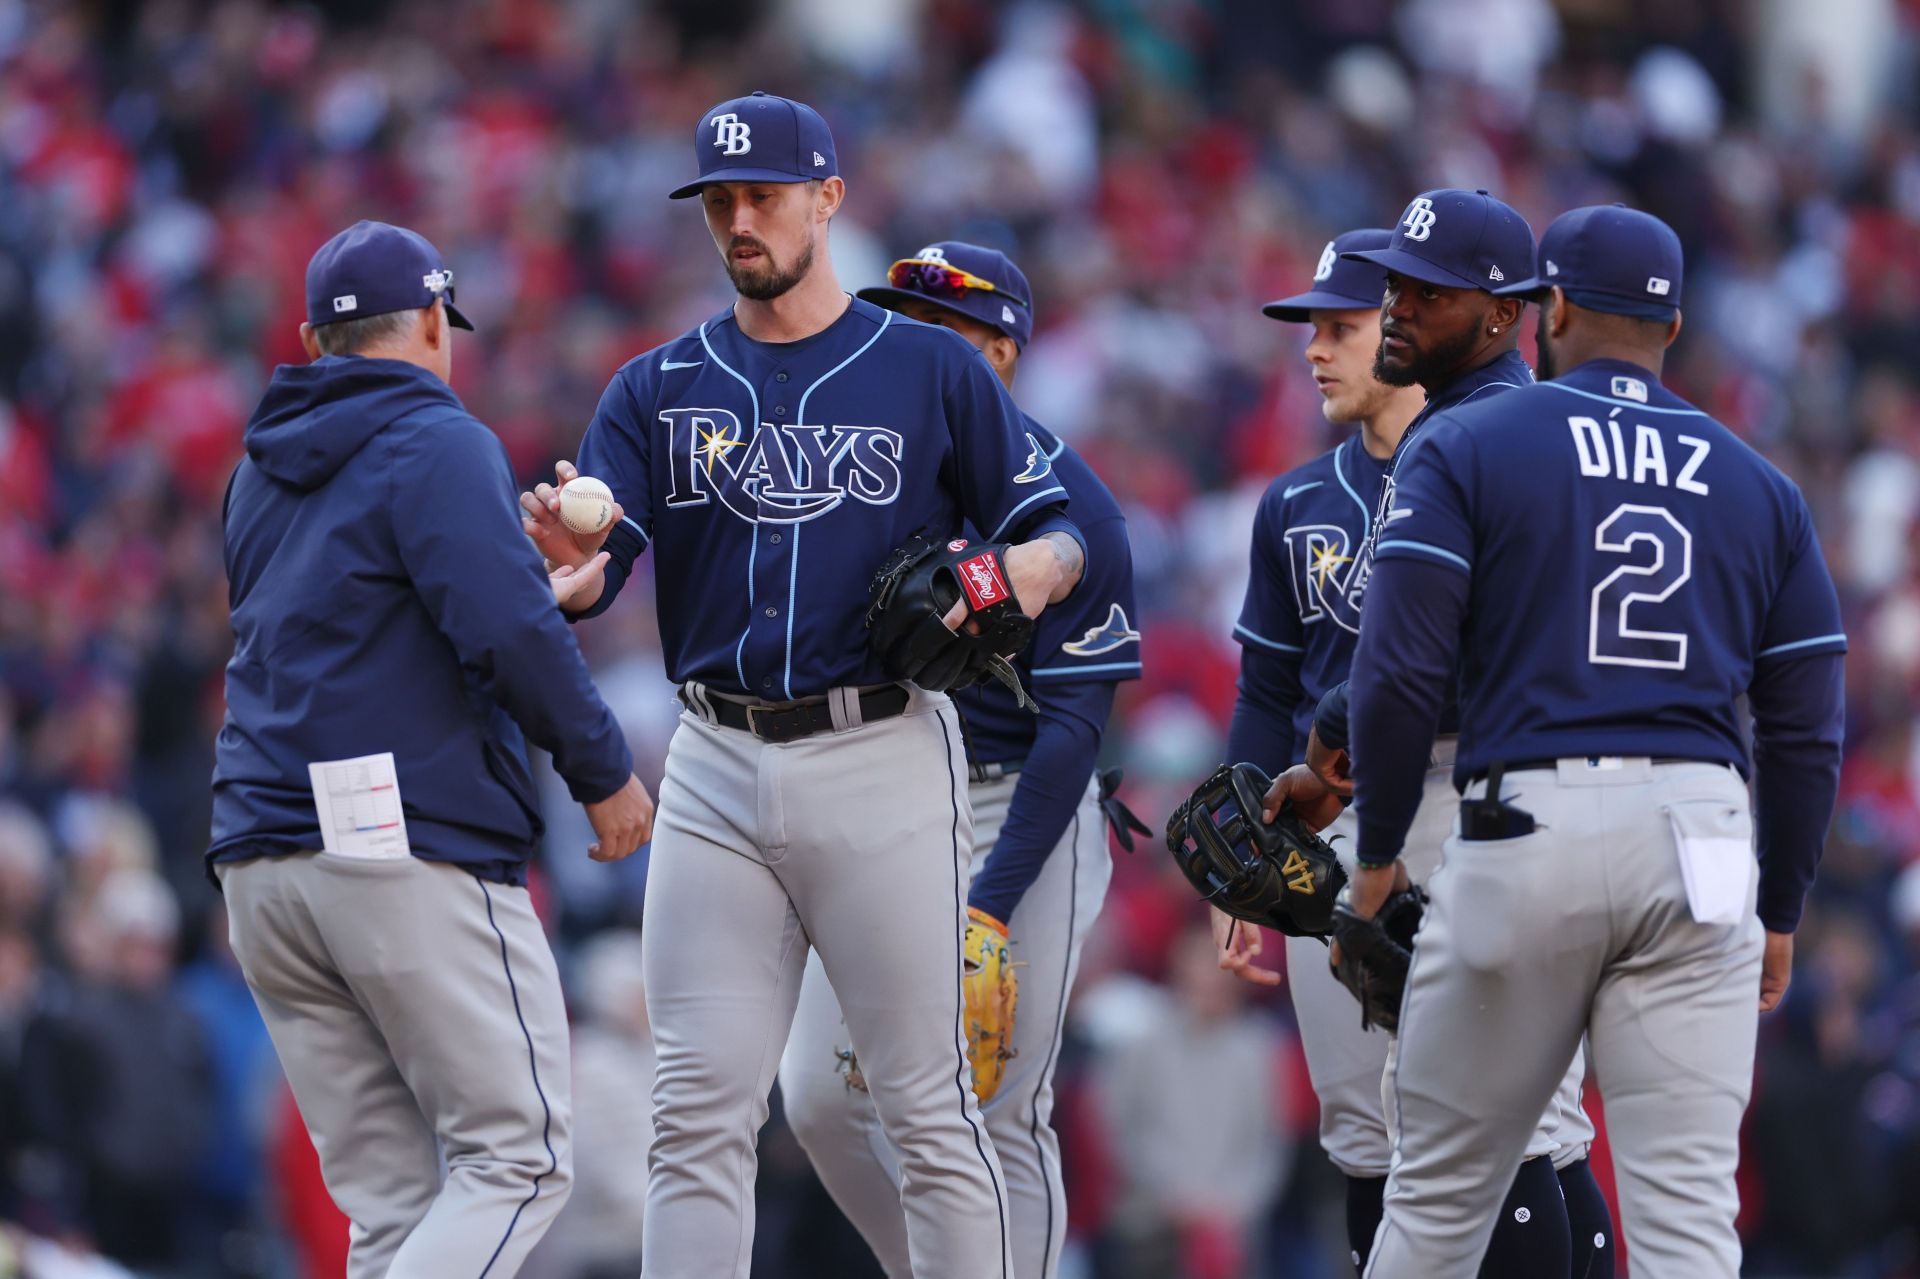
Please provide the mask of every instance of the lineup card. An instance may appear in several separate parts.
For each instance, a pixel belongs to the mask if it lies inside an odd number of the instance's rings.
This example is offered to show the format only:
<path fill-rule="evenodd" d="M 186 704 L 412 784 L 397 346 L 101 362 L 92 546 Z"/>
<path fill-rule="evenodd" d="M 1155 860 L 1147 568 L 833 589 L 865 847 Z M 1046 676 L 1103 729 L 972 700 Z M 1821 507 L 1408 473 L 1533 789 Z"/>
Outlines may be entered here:
<path fill-rule="evenodd" d="M 392 752 L 349 759 L 309 763 L 309 771 L 325 852 L 346 856 L 376 859 L 404 858 L 410 855 Z"/>

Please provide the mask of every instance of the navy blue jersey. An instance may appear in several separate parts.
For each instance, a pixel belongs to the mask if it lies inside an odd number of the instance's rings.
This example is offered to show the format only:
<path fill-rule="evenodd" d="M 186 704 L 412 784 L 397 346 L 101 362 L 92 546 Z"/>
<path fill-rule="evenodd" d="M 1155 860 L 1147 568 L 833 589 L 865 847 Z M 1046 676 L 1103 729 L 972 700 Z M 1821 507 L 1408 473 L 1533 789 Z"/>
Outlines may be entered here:
<path fill-rule="evenodd" d="M 1465 629 L 1460 636 L 1462 719 L 1459 773 L 1466 778 L 1494 762 L 1585 755 L 1642 755 L 1724 761 L 1746 770 L 1749 760 L 1734 706 L 1753 681 L 1758 663 L 1845 650 L 1838 605 L 1804 499 L 1791 481 L 1723 426 L 1674 395 L 1638 366 L 1605 360 L 1585 364 L 1563 378 L 1453 409 L 1431 421 L 1396 472 L 1394 501 L 1376 549 L 1381 562 L 1401 556 L 1447 567 L 1469 577 Z M 1391 669 L 1367 673 L 1391 682 Z"/>
<path fill-rule="evenodd" d="M 1424 427 L 1439 414 L 1460 406 L 1481 403 L 1506 391 L 1535 384 L 1532 370 L 1517 351 L 1509 351 L 1428 394 L 1428 399 L 1400 439 L 1379 490 L 1373 518 L 1353 572 L 1351 594 L 1356 601 L 1362 598 L 1372 575 L 1375 556 L 1393 499 L 1398 468 Z M 1336 688 L 1333 696 L 1325 699 L 1315 720 L 1323 743 L 1332 749 L 1344 749 L 1348 746 L 1347 703 L 1343 690 Z M 1442 735 L 1458 733 L 1458 706 L 1449 698 L 1442 711 L 1437 728 Z"/>
<path fill-rule="evenodd" d="M 1273 481 L 1259 503 L 1253 527 L 1250 577 L 1234 636 L 1242 647 L 1240 690 L 1228 751 L 1230 759 L 1249 761 L 1272 773 L 1302 761 L 1315 706 L 1328 688 L 1346 679 L 1359 627 L 1361 585 L 1358 564 L 1389 463 L 1370 456 L 1357 434 L 1335 448 Z"/>
<path fill-rule="evenodd" d="M 1437 415 L 1466 405 L 1481 403 L 1513 389 L 1534 385 L 1533 371 L 1518 351 L 1509 351 L 1442 387 L 1429 392 L 1428 399 L 1402 436 L 1387 470 L 1387 478 L 1380 488 L 1373 522 L 1356 571 L 1357 589 L 1363 592 L 1385 527 L 1387 513 L 1393 502 L 1398 468 L 1416 439 Z"/>
<path fill-rule="evenodd" d="M 1037 471 L 1062 485 L 1070 499 L 1074 522 L 1088 549 L 1086 574 L 1067 599 L 1046 609 L 1036 621 L 1033 640 L 1013 661 L 1024 683 L 1042 706 L 1068 685 L 1085 682 L 1114 683 L 1141 677 L 1140 635 L 1133 624 L 1135 609 L 1131 556 L 1124 517 L 1112 494 L 1087 463 L 1044 427 L 1027 417 L 1024 426 L 1033 443 L 1025 474 Z M 1025 759 L 1037 733 L 1037 715 L 1019 705 L 1001 683 L 991 681 L 953 693 L 964 723 L 970 753 L 977 762 L 1006 763 Z M 965 533 L 970 539 L 982 536 L 970 524 Z"/>
<path fill-rule="evenodd" d="M 628 516 L 608 539 L 607 587 L 587 616 L 605 609 L 643 549 L 654 547 L 660 628 L 667 672 L 676 682 L 699 681 L 722 692 L 782 700 L 823 694 L 835 687 L 889 682 L 867 644 L 870 576 L 889 552 L 918 531 L 946 539 L 969 521 L 993 540 L 1023 540 L 1055 528 L 1079 535 L 1063 516 L 1066 491 L 1030 443 L 1024 419 L 981 354 L 956 334 L 853 299 L 842 317 L 817 335 L 789 344 L 760 343 L 741 334 L 731 309 L 621 367 L 603 396 L 580 450 L 578 469 L 606 481 Z"/>

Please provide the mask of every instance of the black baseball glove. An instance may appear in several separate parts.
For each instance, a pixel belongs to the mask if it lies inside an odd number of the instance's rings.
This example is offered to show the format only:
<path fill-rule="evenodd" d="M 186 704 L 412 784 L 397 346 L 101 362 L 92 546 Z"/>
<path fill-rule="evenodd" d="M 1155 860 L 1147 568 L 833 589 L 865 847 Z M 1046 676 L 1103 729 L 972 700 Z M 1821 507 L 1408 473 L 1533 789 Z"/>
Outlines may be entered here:
<path fill-rule="evenodd" d="M 1004 565 L 1007 543 L 971 544 L 960 538 L 937 544 L 917 535 L 883 562 L 870 585 L 873 600 L 866 617 L 873 649 L 891 678 L 910 681 L 929 691 L 948 691 L 998 677 L 1028 709 L 1034 708 L 1009 660 L 1033 635 L 1033 621 L 1022 612 Z M 969 613 L 958 631 L 947 628 L 944 617 L 963 598 Z M 977 623 L 979 633 L 970 633 L 965 621 Z"/>
<path fill-rule="evenodd" d="M 1416 886 L 1392 893 L 1372 919 L 1363 919 L 1351 910 L 1347 894 L 1342 892 L 1333 909 L 1332 935 L 1341 950 L 1338 963 L 1329 963 L 1334 976 L 1361 1004 L 1363 1030 L 1377 1026 L 1391 1034 L 1397 1032 L 1401 1005 L 1410 968 L 1415 935 L 1423 917 L 1427 896 L 1423 890 Z"/>
<path fill-rule="evenodd" d="M 1334 898 L 1348 878 L 1333 849 L 1290 810 L 1283 810 L 1272 824 L 1261 820 L 1261 809 L 1272 780 L 1251 763 L 1222 766 L 1193 792 L 1167 821 L 1167 846 L 1185 876 L 1203 897 L 1233 917 L 1296 936 L 1325 936 L 1331 925 Z"/>

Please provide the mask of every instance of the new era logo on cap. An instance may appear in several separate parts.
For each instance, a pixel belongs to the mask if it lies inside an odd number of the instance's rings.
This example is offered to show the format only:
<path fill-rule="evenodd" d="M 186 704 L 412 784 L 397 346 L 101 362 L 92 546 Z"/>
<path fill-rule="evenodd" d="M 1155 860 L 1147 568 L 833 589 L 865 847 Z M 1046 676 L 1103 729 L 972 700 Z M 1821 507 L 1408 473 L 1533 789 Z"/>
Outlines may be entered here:
<path fill-rule="evenodd" d="M 1497 264 L 1489 267 L 1489 279 L 1496 282 L 1505 281 L 1505 276 Z"/>
<path fill-rule="evenodd" d="M 825 166 L 826 162 L 825 157 L 821 155 L 817 150 L 812 154 L 813 163 L 816 168 Z"/>
<path fill-rule="evenodd" d="M 1559 273 L 1559 266 L 1549 258 L 1545 264 L 1547 276 L 1557 276 Z"/>
<path fill-rule="evenodd" d="M 1002 323 L 1009 326 L 1017 325 L 1017 318 L 1010 305 L 1002 304 L 1001 309 L 1001 315 Z"/>

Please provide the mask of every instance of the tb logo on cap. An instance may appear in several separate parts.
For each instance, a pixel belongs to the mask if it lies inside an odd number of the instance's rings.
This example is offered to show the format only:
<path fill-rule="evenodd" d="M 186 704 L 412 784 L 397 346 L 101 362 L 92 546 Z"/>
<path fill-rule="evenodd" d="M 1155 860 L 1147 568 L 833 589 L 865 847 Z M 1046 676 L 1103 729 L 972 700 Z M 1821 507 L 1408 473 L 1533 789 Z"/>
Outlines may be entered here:
<path fill-rule="evenodd" d="M 1415 198 L 1408 208 L 1401 224 L 1406 228 L 1405 239 L 1423 243 L 1428 239 L 1437 220 L 1437 215 L 1430 200 L 1424 196 Z"/>
<path fill-rule="evenodd" d="M 748 153 L 751 149 L 750 135 L 752 130 L 748 124 L 740 120 L 737 114 L 729 112 L 712 117 L 710 121 L 716 128 L 715 146 L 723 149 L 723 154 L 730 156 Z"/>
<path fill-rule="evenodd" d="M 1337 261 L 1334 243 L 1329 241 L 1320 256 L 1312 280 L 1317 283 L 1327 280 L 1331 275 Z"/>
<path fill-rule="evenodd" d="M 929 246 L 920 251 L 917 257 L 922 260 L 932 262 L 946 263 L 947 260 L 943 250 L 937 246 Z"/>

